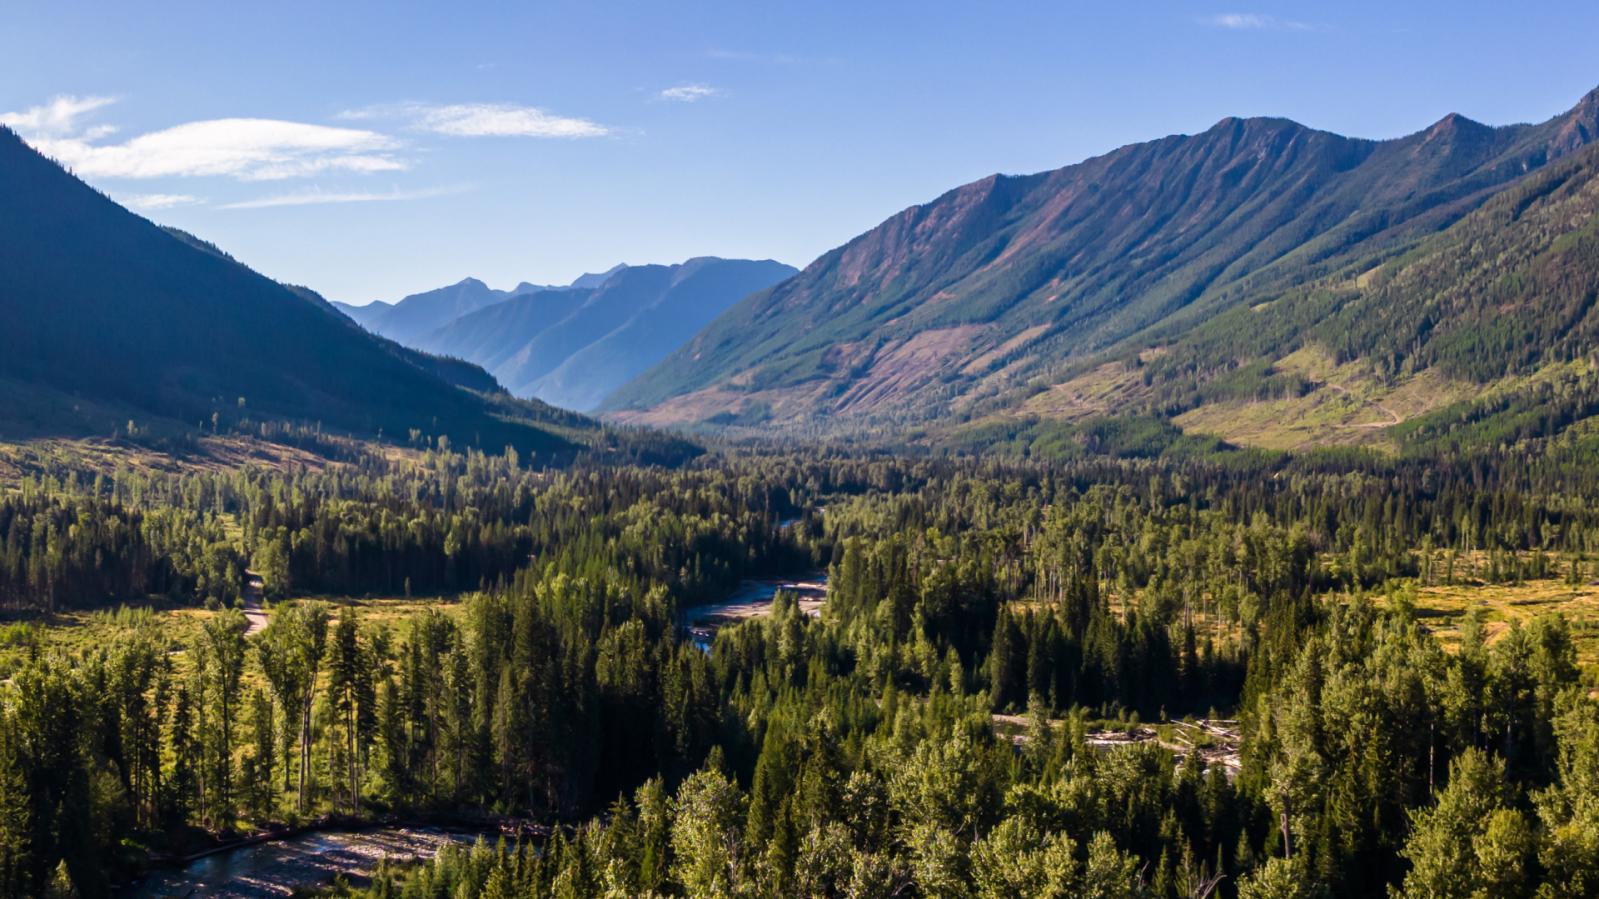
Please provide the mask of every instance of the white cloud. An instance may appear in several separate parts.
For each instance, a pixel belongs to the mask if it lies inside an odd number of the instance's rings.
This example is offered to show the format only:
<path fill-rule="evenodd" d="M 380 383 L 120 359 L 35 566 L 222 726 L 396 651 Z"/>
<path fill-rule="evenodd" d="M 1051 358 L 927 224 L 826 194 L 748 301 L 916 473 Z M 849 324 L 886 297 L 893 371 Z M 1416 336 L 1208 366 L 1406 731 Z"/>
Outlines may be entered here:
<path fill-rule="evenodd" d="M 127 195 L 121 198 L 123 204 L 134 208 L 148 210 L 156 210 L 200 204 L 204 202 L 200 198 L 185 194 L 152 193 L 146 194 Z"/>
<path fill-rule="evenodd" d="M 659 94 L 660 99 L 672 101 L 690 103 L 720 94 L 720 90 L 708 85 L 695 83 L 676 86 L 662 90 Z"/>
<path fill-rule="evenodd" d="M 340 119 L 406 119 L 412 129 L 450 136 L 483 137 L 513 136 L 543 138 L 585 138 L 605 136 L 611 132 L 607 127 L 586 119 L 554 115 L 536 107 L 498 103 L 434 104 L 408 103 L 370 107 L 342 112 Z"/>
<path fill-rule="evenodd" d="M 78 119 L 115 102 L 115 98 L 100 96 L 79 97 L 67 95 L 52 98 L 48 103 L 19 112 L 0 113 L 0 122 L 26 136 L 58 136 L 75 134 L 79 131 Z M 96 138 L 105 136 L 116 129 L 101 126 L 90 131 Z"/>
<path fill-rule="evenodd" d="M 139 135 L 119 143 L 105 142 L 116 129 L 103 125 L 86 127 L 80 119 L 114 102 L 111 98 L 63 96 L 24 111 L 0 114 L 0 122 L 12 127 L 39 151 L 60 161 L 81 176 L 136 179 L 181 176 L 226 176 L 244 180 L 276 180 L 335 171 L 363 173 L 402 170 L 407 164 L 393 155 L 400 142 L 374 131 L 269 119 L 233 118 L 197 121 Z"/>
<path fill-rule="evenodd" d="M 176 176 L 228 176 L 243 180 L 277 180 L 335 171 L 363 173 L 403 170 L 408 165 L 390 153 L 399 143 L 377 132 L 268 119 L 235 118 L 198 121 L 144 134 L 118 144 L 95 143 L 89 136 L 36 138 L 31 141 L 37 149 L 68 166 L 81 176 L 121 178 L 150 178 Z"/>
<path fill-rule="evenodd" d="M 1274 16 L 1252 13 L 1240 13 L 1234 12 L 1213 15 L 1201 19 L 1201 23 L 1233 30 L 1257 30 L 1302 31 L 1312 30 L 1315 26 L 1305 22 L 1280 19 Z"/>
<path fill-rule="evenodd" d="M 456 187 L 452 188 L 442 187 L 408 191 L 395 190 L 388 192 L 326 192 L 319 190 L 301 191 L 246 200 L 222 205 L 222 209 L 252 209 L 312 205 L 396 201 L 422 199 L 449 195 L 462 192 L 465 188 Z"/>

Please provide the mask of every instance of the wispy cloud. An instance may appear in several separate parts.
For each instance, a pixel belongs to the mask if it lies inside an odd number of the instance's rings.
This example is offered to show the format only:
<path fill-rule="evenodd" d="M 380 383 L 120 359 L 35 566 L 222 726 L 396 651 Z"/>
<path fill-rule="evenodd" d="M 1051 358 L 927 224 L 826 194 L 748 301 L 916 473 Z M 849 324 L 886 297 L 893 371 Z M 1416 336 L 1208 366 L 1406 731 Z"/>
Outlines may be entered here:
<path fill-rule="evenodd" d="M 1301 21 L 1287 20 L 1264 14 L 1231 12 L 1207 16 L 1200 19 L 1202 24 L 1233 30 L 1298 31 L 1309 31 L 1317 28 L 1313 24 Z"/>
<path fill-rule="evenodd" d="M 225 209 L 256 209 L 312 205 L 385 202 L 424 199 L 450 195 L 464 192 L 468 188 L 456 186 L 409 190 L 394 190 L 387 192 L 327 192 L 319 190 L 300 191 L 229 203 L 219 207 Z"/>
<path fill-rule="evenodd" d="M 197 197 L 185 194 L 153 193 L 121 196 L 120 201 L 125 205 L 138 209 L 149 210 L 156 210 L 202 204 L 204 201 Z"/>
<path fill-rule="evenodd" d="M 811 57 L 779 52 L 775 53 L 756 52 L 723 48 L 713 48 L 704 52 L 708 58 L 725 61 L 763 63 L 779 65 L 832 64 L 839 62 L 838 57 Z"/>
<path fill-rule="evenodd" d="M 0 123 L 10 127 L 22 134 L 37 137 L 74 135 L 80 131 L 80 119 L 97 110 L 116 102 L 115 98 L 102 96 L 80 97 L 62 94 L 44 104 L 19 112 L 0 113 Z M 101 137 L 114 131 L 105 126 L 95 129 Z"/>
<path fill-rule="evenodd" d="M 610 128 L 587 119 L 556 115 L 532 106 L 499 103 L 431 104 L 406 103 L 375 106 L 341 112 L 339 118 L 349 120 L 401 119 L 412 129 L 441 135 L 469 137 L 521 137 L 570 139 L 600 137 L 610 133 Z"/>
<path fill-rule="evenodd" d="M 141 135 L 119 144 L 94 143 L 85 137 L 35 139 L 34 146 L 83 175 L 118 178 L 151 178 L 177 176 L 228 176 L 243 180 L 278 180 L 336 171 L 364 173 L 403 170 L 408 164 L 389 153 L 398 143 L 376 132 L 276 120 L 240 118 L 199 121 Z"/>
<path fill-rule="evenodd" d="M 716 96 L 722 93 L 720 89 L 704 84 L 695 83 L 676 86 L 662 90 L 658 95 L 660 99 L 677 102 L 691 103 L 710 97 Z"/>
<path fill-rule="evenodd" d="M 0 120 L 14 128 L 36 148 L 84 176 L 133 179 L 184 176 L 226 176 L 248 181 L 287 179 L 337 171 L 363 173 L 405 170 L 407 163 L 394 155 L 400 143 L 374 131 L 269 119 L 233 118 L 196 121 L 142 134 L 122 142 L 105 142 L 114 129 L 103 126 L 86 128 L 80 119 L 114 102 L 106 97 L 58 97 L 46 105 L 19 112 L 0 115 Z"/>

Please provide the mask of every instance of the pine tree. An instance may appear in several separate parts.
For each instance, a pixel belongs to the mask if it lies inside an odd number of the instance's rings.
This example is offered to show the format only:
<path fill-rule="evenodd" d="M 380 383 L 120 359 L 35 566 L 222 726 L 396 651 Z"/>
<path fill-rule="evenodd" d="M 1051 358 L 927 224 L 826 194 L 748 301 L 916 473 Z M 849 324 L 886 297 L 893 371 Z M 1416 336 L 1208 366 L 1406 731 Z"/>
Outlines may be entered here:
<path fill-rule="evenodd" d="M 352 812 L 360 812 L 359 742 L 360 732 L 358 725 L 361 671 L 365 666 L 359 642 L 359 628 L 354 612 L 346 609 L 339 617 L 332 643 L 329 664 L 328 696 L 340 737 L 339 753 L 344 763 L 345 802 Z"/>
<path fill-rule="evenodd" d="M 188 688 L 180 684 L 176 693 L 171 720 L 168 730 L 170 743 L 169 754 L 173 761 L 172 771 L 166 780 L 167 793 L 166 818 L 170 829 L 186 824 L 195 796 L 197 781 L 198 753 L 193 734 L 193 716 Z"/>
<path fill-rule="evenodd" d="M 78 899 L 79 893 L 64 858 L 57 864 L 43 895 L 47 899 Z"/>

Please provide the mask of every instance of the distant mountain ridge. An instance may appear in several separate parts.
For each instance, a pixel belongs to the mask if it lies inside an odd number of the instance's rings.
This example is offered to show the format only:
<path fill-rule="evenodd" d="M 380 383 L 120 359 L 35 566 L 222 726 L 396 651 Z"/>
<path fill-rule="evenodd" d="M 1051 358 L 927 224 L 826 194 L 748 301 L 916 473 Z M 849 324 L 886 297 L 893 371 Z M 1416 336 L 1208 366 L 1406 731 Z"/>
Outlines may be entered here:
<path fill-rule="evenodd" d="M 410 430 L 496 450 L 508 445 L 543 452 L 570 452 L 577 448 L 564 434 L 597 425 L 535 404 L 509 405 L 487 373 L 463 363 L 434 359 L 358 329 L 312 291 L 279 284 L 247 268 L 212 245 L 186 234 L 162 229 L 117 205 L 26 145 L 9 128 L 0 130 L 0 376 L 0 433 L 74 434 L 111 425 L 119 430 L 166 420 L 190 428 L 212 417 L 296 420 L 369 438 L 381 434 L 403 439 Z"/>
<path fill-rule="evenodd" d="M 518 295 L 537 292 L 565 290 L 569 288 L 521 282 L 509 291 L 495 290 L 476 278 L 469 277 L 452 285 L 408 296 L 393 303 L 378 301 L 361 306 L 336 301 L 333 306 L 370 331 L 400 342 L 408 344 L 459 317 Z M 624 263 L 602 273 L 586 273 L 573 281 L 572 288 L 592 288 L 603 284 L 606 279 L 627 267 Z"/>
<path fill-rule="evenodd" d="M 373 331 L 434 354 L 466 360 L 484 367 L 514 394 L 581 411 L 597 407 L 607 395 L 668 354 L 740 298 L 792 276 L 797 270 L 783 263 L 698 257 L 676 265 L 619 265 L 603 273 L 582 275 L 567 287 L 520 286 L 502 294 L 473 279 L 442 289 L 419 294 L 382 309 L 362 313 L 367 307 L 344 308 L 346 313 Z"/>
<path fill-rule="evenodd" d="M 742 300 L 674 353 L 605 400 L 604 408 L 624 420 L 672 425 L 734 420 L 787 426 L 857 422 L 933 423 L 1018 410 L 1037 392 L 1069 379 L 1102 353 L 1174 340 L 1223 311 L 1273 300 L 1357 263 L 1370 267 L 1403 253 L 1464 217 L 1514 181 L 1587 147 L 1599 133 L 1598 90 L 1569 111 L 1540 124 L 1490 127 L 1454 114 L 1409 137 L 1380 141 L 1344 137 L 1276 118 L 1225 119 L 1204 132 L 1134 144 L 1062 169 L 1026 176 L 991 176 L 909 209 L 815 261 L 796 277 Z"/>

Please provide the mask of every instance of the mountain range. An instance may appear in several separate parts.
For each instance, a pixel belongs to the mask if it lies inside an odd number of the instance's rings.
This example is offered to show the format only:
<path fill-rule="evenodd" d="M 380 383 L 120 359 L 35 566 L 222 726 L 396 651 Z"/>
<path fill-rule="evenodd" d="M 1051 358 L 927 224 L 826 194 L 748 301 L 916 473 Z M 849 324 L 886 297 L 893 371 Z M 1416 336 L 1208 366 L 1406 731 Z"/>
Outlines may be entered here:
<path fill-rule="evenodd" d="M 676 265 L 619 265 L 604 273 L 583 275 L 567 287 L 540 287 L 524 283 L 509 291 L 496 291 L 476 279 L 408 297 L 394 304 L 339 307 L 369 330 L 427 352 L 467 360 L 488 369 L 511 393 L 582 411 L 593 409 L 608 395 L 677 348 L 736 301 L 794 275 L 797 270 L 783 263 L 698 257 Z"/>
<path fill-rule="evenodd" d="M 283 285 L 254 272 L 213 246 L 181 232 L 163 229 L 119 206 L 25 144 L 14 132 L 0 127 L 0 318 L 0 434 L 15 436 L 99 434 L 171 424 L 184 428 L 243 419 L 286 419 L 370 438 L 382 434 L 402 439 L 413 429 L 428 436 L 448 436 L 458 444 L 566 454 L 577 449 L 578 434 L 598 433 L 597 423 L 540 404 L 513 401 L 483 370 L 459 361 L 437 359 L 364 332 L 312 291 Z"/>
<path fill-rule="evenodd" d="M 1187 428 L 1215 430 L 1231 413 L 1198 414 L 1203 385 L 1233 379 L 1228 400 L 1285 390 L 1344 392 L 1352 418 L 1406 419 L 1462 399 L 1461 378 L 1436 371 L 1410 407 L 1386 416 L 1360 394 L 1399 389 L 1433 364 L 1427 354 L 1405 353 L 1403 364 L 1337 340 L 1335 322 L 1367 323 L 1349 312 L 1390 287 L 1419 252 L 1441 252 L 1445 235 L 1478 226 L 1493 199 L 1558 168 L 1557 179 L 1585 178 L 1588 147 L 1599 134 L 1598 90 L 1567 112 L 1539 124 L 1490 127 L 1453 114 L 1407 137 L 1378 141 L 1345 137 L 1275 118 L 1225 119 L 1204 132 L 1135 144 L 1065 168 L 1027 176 L 991 176 L 899 213 L 807 266 L 799 275 L 741 300 L 662 362 L 609 397 L 602 409 L 621 420 L 658 424 L 924 428 L 1021 425 L 1039 418 L 1069 421 L 1104 414 L 1156 414 Z M 1418 295 L 1414 309 L 1429 308 L 1418 338 L 1465 331 L 1444 320 L 1461 312 Z M 1526 252 L 1586 227 L 1587 220 L 1549 220 L 1546 233 L 1519 232 Z M 1262 317 L 1245 315 L 1252 308 L 1274 323 L 1297 322 L 1276 346 L 1259 345 Z M 1525 354 L 1544 363 L 1553 359 L 1555 335 L 1540 332 Z M 1381 429 L 1371 427 L 1337 439 L 1371 438 Z"/>
<path fill-rule="evenodd" d="M 477 279 L 469 277 L 452 285 L 408 296 L 395 302 L 376 301 L 362 306 L 334 301 L 335 307 L 370 331 L 403 343 L 409 343 L 462 316 L 518 295 L 535 292 L 567 289 L 559 286 L 536 285 L 524 282 L 507 291 L 496 290 Z M 606 279 L 627 266 L 619 265 L 605 272 L 580 275 L 569 287 L 575 288 L 599 287 Z"/>
<path fill-rule="evenodd" d="M 899 213 L 797 272 L 781 263 L 700 257 L 677 265 L 621 266 L 562 285 L 494 290 L 475 278 L 390 303 L 351 307 L 259 275 L 207 242 L 134 216 L 0 128 L 0 315 L 0 436 L 99 433 L 156 421 L 191 429 L 199 422 L 269 417 L 325 426 L 358 436 L 448 435 L 455 443 L 567 453 L 619 433 L 549 403 L 634 424 L 844 433 L 1051 454 L 1101 450 L 1137 455 L 1221 445 L 1292 449 L 1330 445 L 1447 446 L 1554 434 L 1599 414 L 1599 90 L 1540 124 L 1490 127 L 1453 114 L 1407 137 L 1377 141 L 1340 136 L 1276 118 L 1226 119 L 1204 132 L 1134 144 L 1062 169 L 1026 176 L 991 176 Z"/>

